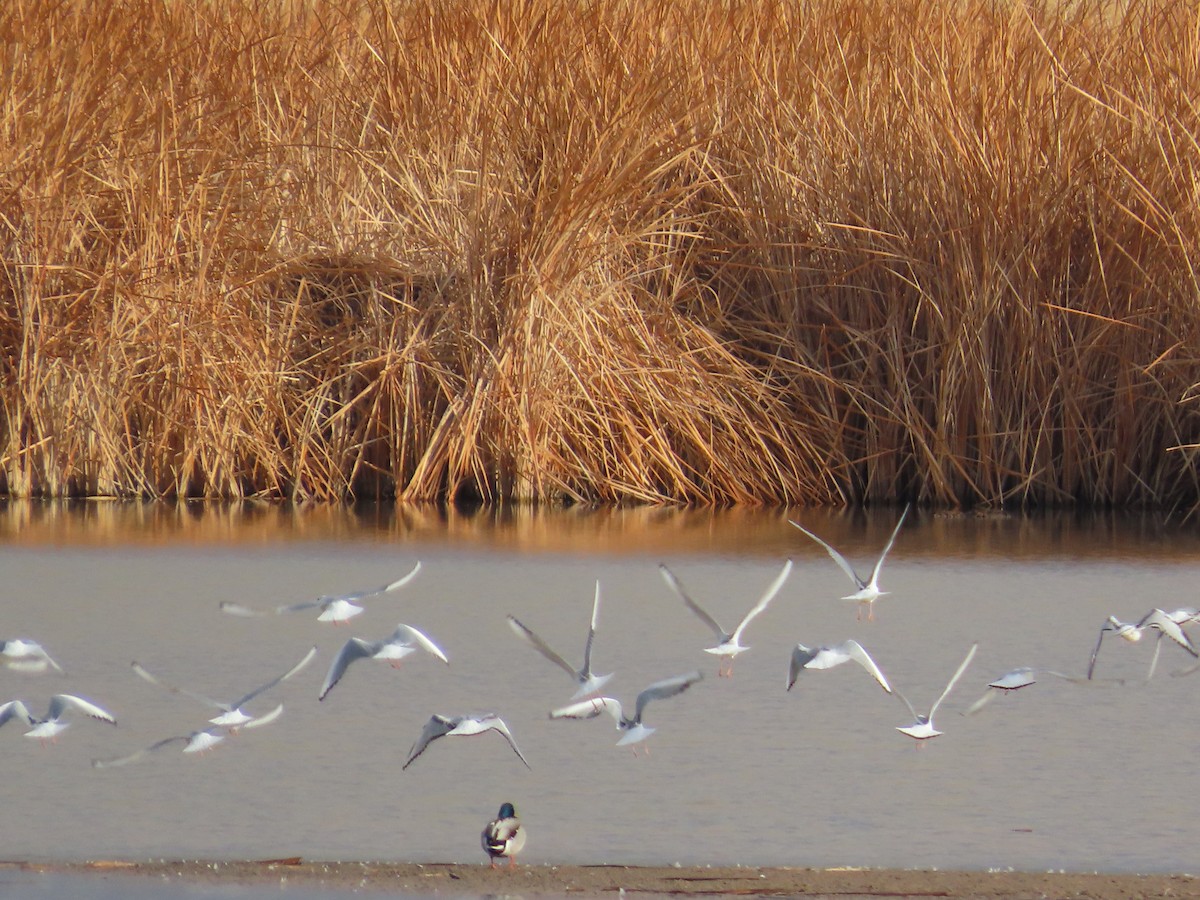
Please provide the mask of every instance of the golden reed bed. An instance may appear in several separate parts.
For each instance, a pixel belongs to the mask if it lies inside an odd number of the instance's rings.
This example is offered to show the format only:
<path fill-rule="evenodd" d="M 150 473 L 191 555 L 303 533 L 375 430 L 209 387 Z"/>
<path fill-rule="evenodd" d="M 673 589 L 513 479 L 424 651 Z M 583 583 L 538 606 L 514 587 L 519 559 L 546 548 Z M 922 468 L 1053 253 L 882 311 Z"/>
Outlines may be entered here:
<path fill-rule="evenodd" d="M 913 499 L 932 504 L 1196 505 L 1200 336 L 1199 11 L 1194 3 L 614 0 L 588 2 L 119 0 L 109 5 L 20 0 L 0 4 L 0 488 L 12 494 L 526 500 L 561 502 L 832 503 Z"/>

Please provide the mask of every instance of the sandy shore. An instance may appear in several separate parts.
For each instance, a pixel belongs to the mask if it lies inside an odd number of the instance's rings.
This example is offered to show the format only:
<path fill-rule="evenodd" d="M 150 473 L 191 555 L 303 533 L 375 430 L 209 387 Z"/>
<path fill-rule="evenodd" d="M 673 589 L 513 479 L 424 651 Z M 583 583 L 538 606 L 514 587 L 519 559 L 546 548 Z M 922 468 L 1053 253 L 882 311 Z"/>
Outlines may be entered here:
<path fill-rule="evenodd" d="M 197 884 L 292 885 L 402 893 L 430 893 L 483 895 L 630 892 L 671 895 L 794 895 L 854 897 L 1042 898 L 1046 897 L 1131 898 L 1200 896 L 1200 880 L 1187 875 L 1126 875 L 861 869 L 751 868 L 722 867 L 704 868 L 518 865 L 515 869 L 489 869 L 488 865 L 328 862 L 286 859 L 242 862 L 168 861 L 102 861 L 58 864 L 0 863 L 0 867 L 104 877 L 148 877 L 178 879 Z"/>

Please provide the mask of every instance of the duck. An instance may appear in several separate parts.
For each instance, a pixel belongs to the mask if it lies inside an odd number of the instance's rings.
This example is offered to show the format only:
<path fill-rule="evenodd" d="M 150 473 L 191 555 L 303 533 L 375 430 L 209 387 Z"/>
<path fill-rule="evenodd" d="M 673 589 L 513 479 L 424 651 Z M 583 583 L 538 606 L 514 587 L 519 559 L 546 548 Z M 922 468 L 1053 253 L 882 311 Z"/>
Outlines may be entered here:
<path fill-rule="evenodd" d="M 501 805 L 496 818 L 488 823 L 481 835 L 481 843 L 490 860 L 490 868 L 495 868 L 497 859 L 503 857 L 509 858 L 509 868 L 514 868 L 517 854 L 523 849 L 526 842 L 526 832 L 518 818 L 513 803 L 506 802 Z"/>

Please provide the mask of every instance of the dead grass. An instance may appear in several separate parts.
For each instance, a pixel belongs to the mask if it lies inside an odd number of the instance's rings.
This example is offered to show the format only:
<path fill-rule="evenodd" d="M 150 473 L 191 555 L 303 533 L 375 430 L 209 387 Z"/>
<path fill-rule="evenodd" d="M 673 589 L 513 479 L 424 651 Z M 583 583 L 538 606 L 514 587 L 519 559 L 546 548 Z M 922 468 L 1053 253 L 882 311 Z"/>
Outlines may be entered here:
<path fill-rule="evenodd" d="M 912 499 L 933 504 L 1193 505 L 1198 501 L 1200 306 L 1197 275 L 1200 13 L 1186 3 L 925 3 L 888 0 L 722 3 L 687 0 L 324 2 L 116 2 L 102 11 L 46 0 L 0 4 L 0 485 L 12 494 L 527 500 L 562 502 L 828 503 Z"/>

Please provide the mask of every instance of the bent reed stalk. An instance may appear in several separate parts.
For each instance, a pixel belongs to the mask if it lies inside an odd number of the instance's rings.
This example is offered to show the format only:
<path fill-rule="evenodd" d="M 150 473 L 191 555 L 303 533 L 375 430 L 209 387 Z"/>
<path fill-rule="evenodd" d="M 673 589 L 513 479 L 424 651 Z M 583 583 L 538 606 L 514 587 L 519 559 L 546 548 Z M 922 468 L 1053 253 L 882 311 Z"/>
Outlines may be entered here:
<path fill-rule="evenodd" d="M 0 5 L 0 241 L 0 485 L 8 494 L 525 500 L 598 503 L 842 503 L 1188 505 L 1200 502 L 1198 219 L 1200 14 L 1192 3 L 847 1 L 712 3 L 706 0 L 246 2 L 119 0 L 107 6 L 19 0 Z"/>

